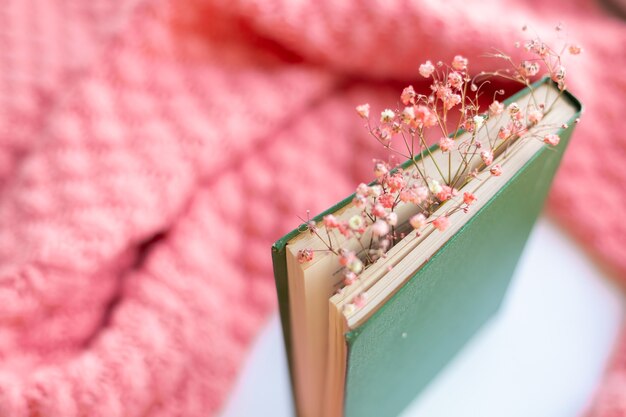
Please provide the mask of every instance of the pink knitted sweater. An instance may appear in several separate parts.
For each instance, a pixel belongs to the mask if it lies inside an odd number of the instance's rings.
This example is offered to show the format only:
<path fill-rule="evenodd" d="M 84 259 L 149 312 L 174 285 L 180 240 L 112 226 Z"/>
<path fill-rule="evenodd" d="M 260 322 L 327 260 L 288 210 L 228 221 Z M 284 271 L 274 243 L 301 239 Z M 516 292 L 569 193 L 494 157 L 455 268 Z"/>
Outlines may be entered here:
<path fill-rule="evenodd" d="M 626 144 L 622 100 L 626 95 L 626 28 L 588 0 L 558 1 L 481 0 L 472 6 L 465 0 L 428 1 L 410 0 L 363 1 L 213 0 L 178 2 L 171 0 L 8 0 L 0 13 L 0 416 L 108 416 L 211 416 L 219 410 L 252 338 L 275 303 L 269 247 L 276 238 L 296 224 L 296 215 L 323 209 L 369 178 L 369 161 L 375 152 L 352 109 L 358 102 L 395 103 L 398 88 L 415 81 L 418 64 L 427 58 L 448 60 L 457 51 L 473 58 L 493 46 L 510 46 L 525 22 L 540 28 L 564 21 L 587 51 L 573 72 L 571 87 L 588 106 L 551 196 L 552 211 L 594 254 L 626 279 L 626 224 L 621 217 L 626 206 Z M 596 416 L 626 416 L 626 366 L 618 359 L 606 381 Z M 474 69 L 488 68 L 489 61 L 475 62 Z"/>

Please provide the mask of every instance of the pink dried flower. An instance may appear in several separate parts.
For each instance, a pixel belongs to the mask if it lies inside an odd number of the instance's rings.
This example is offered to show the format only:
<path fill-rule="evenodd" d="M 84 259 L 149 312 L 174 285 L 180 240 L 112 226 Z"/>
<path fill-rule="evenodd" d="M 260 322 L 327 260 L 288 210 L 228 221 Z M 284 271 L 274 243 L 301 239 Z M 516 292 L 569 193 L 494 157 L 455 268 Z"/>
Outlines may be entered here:
<path fill-rule="evenodd" d="M 395 198 L 392 194 L 388 193 L 385 193 L 379 197 L 378 200 L 381 205 L 386 208 L 392 208 L 394 204 L 395 200 Z"/>
<path fill-rule="evenodd" d="M 519 105 L 515 102 L 514 102 L 509 105 L 508 104 L 507 110 L 509 114 L 509 115 L 513 116 L 519 113 L 520 113 L 520 109 Z"/>
<path fill-rule="evenodd" d="M 444 231 L 448 228 L 450 221 L 449 223 L 449 218 L 445 216 L 441 216 L 433 220 L 433 226 L 439 230 L 440 231 Z"/>
<path fill-rule="evenodd" d="M 374 168 L 374 175 L 379 179 L 388 174 L 389 170 L 388 166 L 385 163 L 381 162 L 376 162 Z"/>
<path fill-rule="evenodd" d="M 555 82 L 559 83 L 563 81 L 566 75 L 566 71 L 564 66 L 558 66 L 553 72 L 551 76 L 551 77 Z"/>
<path fill-rule="evenodd" d="M 558 145 L 560 141 L 560 137 L 558 135 L 554 134 L 549 134 L 543 137 L 545 138 L 543 139 L 544 143 L 554 146 Z"/>
<path fill-rule="evenodd" d="M 403 203 L 411 202 L 415 200 L 417 196 L 414 190 L 412 189 L 404 189 L 399 193 L 399 197 L 400 201 L 405 202 Z"/>
<path fill-rule="evenodd" d="M 385 209 L 382 204 L 378 203 L 372 207 L 372 214 L 376 217 L 382 217 L 386 216 L 387 213 Z"/>
<path fill-rule="evenodd" d="M 394 212 L 389 212 L 385 218 L 386 222 L 391 226 L 396 226 L 398 221 L 398 217 L 396 213 Z"/>
<path fill-rule="evenodd" d="M 379 139 L 381 143 L 386 144 L 387 144 L 392 140 L 393 136 L 393 128 L 392 128 L 388 126 L 377 127 L 374 133 Z"/>
<path fill-rule="evenodd" d="M 425 78 L 429 78 L 435 70 L 435 68 L 431 62 L 432 61 L 426 61 L 425 63 L 420 65 L 419 70 L 420 75 L 421 75 Z"/>
<path fill-rule="evenodd" d="M 387 177 L 384 183 L 388 186 L 391 193 L 395 193 L 406 186 L 406 180 L 401 172 L 397 172 L 393 175 Z"/>
<path fill-rule="evenodd" d="M 425 186 L 420 186 L 415 189 L 416 198 L 414 201 L 415 204 L 419 204 L 428 198 L 429 194 L 429 189 Z"/>
<path fill-rule="evenodd" d="M 486 165 L 488 166 L 489 165 L 493 162 L 493 152 L 490 150 L 485 150 L 480 153 L 481 158 L 485 164 Z"/>
<path fill-rule="evenodd" d="M 411 85 L 403 89 L 401 96 L 401 100 L 404 105 L 415 104 L 415 101 L 416 93 L 412 85 Z"/>
<path fill-rule="evenodd" d="M 372 197 L 376 198 L 380 196 L 383 192 L 383 190 L 382 186 L 376 184 L 369 187 L 369 196 Z"/>
<path fill-rule="evenodd" d="M 339 261 L 340 265 L 345 266 L 346 266 L 357 256 L 352 251 L 341 249 L 339 255 Z"/>
<path fill-rule="evenodd" d="M 300 264 L 305 263 L 310 261 L 314 259 L 314 254 L 313 250 L 309 249 L 303 249 L 298 251 L 297 255 L 297 259 Z"/>
<path fill-rule="evenodd" d="M 439 147 L 443 152 L 447 152 L 454 148 L 454 140 L 450 138 L 446 137 L 442 137 L 439 142 Z"/>
<path fill-rule="evenodd" d="M 582 48 L 578 45 L 573 44 L 568 47 L 568 50 L 571 55 L 578 55 L 582 52 Z"/>
<path fill-rule="evenodd" d="M 365 197 L 361 195 L 356 195 L 353 200 L 353 205 L 354 203 L 355 207 L 364 207 L 367 202 L 366 197 Z"/>
<path fill-rule="evenodd" d="M 448 84 L 451 88 L 455 89 L 460 90 L 462 86 L 463 78 L 458 72 L 451 72 L 448 76 Z"/>
<path fill-rule="evenodd" d="M 464 71 L 467 67 L 468 61 L 467 59 L 460 55 L 456 55 L 458 56 L 455 56 L 452 62 L 452 67 L 456 70 L 460 71 Z"/>
<path fill-rule="evenodd" d="M 536 75 L 539 71 L 539 64 L 535 62 L 523 61 L 520 66 L 520 74 L 524 77 L 532 77 Z"/>
<path fill-rule="evenodd" d="M 389 109 L 386 109 L 381 112 L 381 116 L 380 121 L 384 123 L 387 123 L 393 121 L 395 114 L 393 110 Z"/>
<path fill-rule="evenodd" d="M 366 103 L 356 107 L 356 110 L 359 116 L 365 119 L 369 118 L 370 106 L 368 103 Z"/>
<path fill-rule="evenodd" d="M 499 129 L 498 134 L 498 138 L 502 140 L 504 140 L 510 137 L 511 135 L 511 130 L 508 128 L 503 126 Z"/>
<path fill-rule="evenodd" d="M 415 118 L 413 123 L 413 127 L 417 127 L 419 128 L 426 127 L 426 128 L 434 126 L 438 123 L 436 115 L 426 106 L 422 105 L 415 106 Z"/>
<path fill-rule="evenodd" d="M 408 124 L 412 122 L 415 118 L 415 110 L 413 106 L 409 106 L 404 108 L 401 114 L 401 115 L 403 122 L 407 123 Z"/>
<path fill-rule="evenodd" d="M 463 195 L 463 199 L 464 203 L 468 205 L 468 206 L 474 203 L 477 199 L 474 194 L 473 194 L 470 192 L 465 192 Z"/>
<path fill-rule="evenodd" d="M 366 196 L 368 195 L 369 191 L 369 187 L 364 183 L 360 183 L 357 187 L 356 191 L 356 195 L 365 197 Z"/>
<path fill-rule="evenodd" d="M 420 213 L 411 217 L 409 220 L 410 225 L 415 229 L 418 229 L 422 227 L 426 224 L 426 217 L 421 213 Z"/>
<path fill-rule="evenodd" d="M 539 110 L 536 109 L 529 112 L 527 117 L 528 117 L 529 122 L 535 124 L 539 123 L 539 121 L 541 121 L 543 117 L 543 113 Z"/>
<path fill-rule="evenodd" d="M 490 115 L 494 116 L 499 115 L 504 111 L 504 107 L 503 103 L 498 102 L 500 101 L 495 100 L 494 102 L 490 104 L 489 109 L 489 111 Z"/>
<path fill-rule="evenodd" d="M 323 222 L 326 228 L 330 229 L 337 228 L 339 227 L 340 223 L 340 222 L 334 215 L 330 214 L 323 217 Z"/>
<path fill-rule="evenodd" d="M 390 225 L 385 221 L 378 219 L 371 227 L 372 233 L 376 236 L 383 236 L 389 233 L 390 228 L 389 227 Z"/>
<path fill-rule="evenodd" d="M 450 94 L 445 97 L 443 101 L 446 109 L 449 110 L 455 106 L 461 103 L 462 99 L 460 95 L 456 94 Z"/>
<path fill-rule="evenodd" d="M 490 173 L 494 176 L 499 176 L 502 174 L 502 170 L 500 164 L 496 164 L 490 169 Z"/>
<path fill-rule="evenodd" d="M 366 304 L 367 300 L 367 294 L 365 293 L 361 293 L 355 297 L 353 301 L 356 308 L 361 308 Z"/>
<path fill-rule="evenodd" d="M 344 272 L 344 277 L 343 284 L 347 286 L 351 285 L 355 283 L 358 277 L 355 273 L 349 270 L 348 270 Z"/>
<path fill-rule="evenodd" d="M 440 191 L 436 193 L 436 197 L 441 201 L 443 202 L 448 200 L 453 197 L 452 196 L 456 194 L 456 190 L 446 185 L 441 185 L 440 187 Z"/>

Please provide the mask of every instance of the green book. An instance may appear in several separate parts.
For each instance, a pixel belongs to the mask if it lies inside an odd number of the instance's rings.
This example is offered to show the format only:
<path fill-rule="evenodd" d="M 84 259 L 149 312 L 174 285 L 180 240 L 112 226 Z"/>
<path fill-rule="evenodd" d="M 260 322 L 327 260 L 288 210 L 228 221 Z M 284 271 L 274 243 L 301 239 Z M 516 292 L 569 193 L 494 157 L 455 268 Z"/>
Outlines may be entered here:
<path fill-rule="evenodd" d="M 547 146 L 538 140 L 520 138 L 503 154 L 497 157 L 503 168 L 502 176 L 490 176 L 487 170 L 459 191 L 471 190 L 479 199 L 468 213 L 459 212 L 450 217 L 450 225 L 445 232 L 426 230 L 418 236 L 410 234 L 391 249 L 386 257 L 369 266 L 360 278 L 359 289 L 338 291 L 337 262 L 332 255 L 316 257 L 315 262 L 300 264 L 296 259 L 298 249 L 315 244 L 313 237 L 301 227 L 287 234 L 272 246 L 272 255 L 283 330 L 297 415 L 301 417 L 389 417 L 398 415 L 499 308 L 529 234 L 544 204 L 545 199 L 582 107 L 578 100 L 567 91 L 562 92 L 547 78 L 532 85 L 534 93 L 544 97 L 554 96 L 554 105 L 536 128 L 556 134 L 561 138 L 557 147 Z M 352 195 L 314 218 L 318 223 L 327 213 L 346 219 L 355 209 Z M 431 163 L 430 159 L 441 158 L 440 163 L 447 161 L 435 146 L 421 156 L 420 162 Z M 524 89 L 504 102 L 527 103 L 531 98 L 530 89 Z M 355 297 L 364 291 L 368 294 L 367 305 L 354 310 Z M 399 210 L 400 223 L 406 222 L 411 214 L 409 206 Z M 410 169 L 409 160 L 403 168 Z"/>

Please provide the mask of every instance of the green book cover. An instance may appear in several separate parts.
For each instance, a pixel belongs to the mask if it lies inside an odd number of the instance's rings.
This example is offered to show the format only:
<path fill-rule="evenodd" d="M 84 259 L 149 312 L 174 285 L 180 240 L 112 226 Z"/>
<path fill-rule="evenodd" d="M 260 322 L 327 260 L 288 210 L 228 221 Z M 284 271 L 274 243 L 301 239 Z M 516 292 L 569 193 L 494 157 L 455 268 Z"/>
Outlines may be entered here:
<path fill-rule="evenodd" d="M 533 155 L 495 195 L 467 219 L 463 226 L 423 265 L 419 268 L 393 296 L 362 324 L 345 335 L 348 348 L 344 404 L 344 416 L 349 417 L 390 417 L 398 415 L 454 356 L 480 327 L 498 310 L 532 227 L 542 208 L 552 181 L 582 108 L 580 102 L 566 90 L 564 97 L 577 111 L 567 122 L 568 128 L 556 130 L 561 139 L 557 147 L 543 147 Z M 272 248 L 273 263 L 285 344 L 290 366 L 292 386 L 294 382 L 288 281 L 285 249 L 288 242 L 301 232 L 296 229 L 277 241 Z M 325 215 L 335 212 L 352 201 L 352 195 L 313 219 L 319 221 Z M 528 93 L 527 88 L 508 98 L 509 103 Z M 550 79 L 543 79 L 534 84 L 550 83 Z"/>

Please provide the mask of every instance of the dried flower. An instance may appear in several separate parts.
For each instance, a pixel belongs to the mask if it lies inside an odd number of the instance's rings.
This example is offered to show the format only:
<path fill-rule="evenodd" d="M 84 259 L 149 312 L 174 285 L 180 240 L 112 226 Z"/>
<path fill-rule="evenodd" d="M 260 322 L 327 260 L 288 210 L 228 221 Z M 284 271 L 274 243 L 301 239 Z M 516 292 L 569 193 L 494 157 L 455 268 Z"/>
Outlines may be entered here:
<path fill-rule="evenodd" d="M 390 225 L 385 221 L 378 219 L 371 227 L 372 232 L 374 235 L 379 237 L 388 234 L 390 229 L 389 227 Z"/>
<path fill-rule="evenodd" d="M 323 217 L 323 223 L 326 228 L 331 229 L 339 227 L 340 223 L 340 222 L 334 215 L 330 214 Z"/>
<path fill-rule="evenodd" d="M 496 100 L 495 101 L 491 103 L 489 107 L 489 111 L 490 115 L 495 116 L 499 115 L 503 112 L 504 108 L 503 104 Z"/>
<path fill-rule="evenodd" d="M 447 152 L 451 150 L 454 146 L 454 140 L 450 138 L 446 137 L 442 137 L 439 142 L 439 147 L 443 152 Z"/>
<path fill-rule="evenodd" d="M 404 105 L 415 104 L 415 101 L 416 93 L 412 85 L 411 85 L 403 89 L 401 96 L 401 100 Z"/>
<path fill-rule="evenodd" d="M 545 135 L 543 140 L 544 142 L 545 143 L 549 145 L 554 146 L 558 145 L 560 141 L 560 137 L 558 135 L 554 134 L 547 134 L 549 135 Z"/>
<path fill-rule="evenodd" d="M 396 226 L 398 221 L 398 217 L 396 213 L 395 212 L 392 212 L 388 213 L 385 219 L 387 223 L 391 226 Z"/>
<path fill-rule="evenodd" d="M 536 110 L 536 109 L 529 112 L 527 117 L 528 117 L 529 122 L 536 124 L 540 121 L 541 121 L 543 117 L 543 113 L 539 110 Z"/>
<path fill-rule="evenodd" d="M 365 119 L 369 118 L 370 106 L 370 105 L 366 103 L 356 107 L 356 110 L 359 116 Z"/>
<path fill-rule="evenodd" d="M 457 72 L 451 72 L 448 76 L 448 85 L 452 88 L 458 90 L 460 90 L 462 86 L 463 81 L 463 77 Z"/>
<path fill-rule="evenodd" d="M 444 231 L 448 228 L 449 224 L 449 218 L 446 216 L 441 216 L 433 220 L 433 226 L 439 230 L 440 231 Z"/>
<path fill-rule="evenodd" d="M 502 174 L 502 170 L 500 164 L 497 164 L 492 167 L 491 166 L 490 173 L 494 176 L 499 176 Z"/>
<path fill-rule="evenodd" d="M 297 261 L 302 264 L 310 261 L 314 259 L 314 254 L 313 250 L 309 249 L 303 249 L 298 251 L 297 256 Z"/>
<path fill-rule="evenodd" d="M 415 229 L 418 229 L 422 227 L 426 224 L 426 218 L 422 213 L 418 213 L 410 218 L 409 221 L 410 225 Z"/>
<path fill-rule="evenodd" d="M 426 61 L 425 63 L 420 65 L 419 70 L 420 75 L 421 75 L 425 78 L 429 78 L 435 70 L 435 68 L 431 62 L 432 61 Z"/>
<path fill-rule="evenodd" d="M 389 109 L 386 109 L 381 112 L 381 122 L 386 123 L 393 121 L 394 117 L 395 119 L 395 114 L 393 110 Z"/>
<path fill-rule="evenodd" d="M 572 55 L 578 55 L 582 52 L 582 48 L 578 45 L 573 44 L 568 47 L 568 52 Z"/>
<path fill-rule="evenodd" d="M 458 56 L 455 56 L 452 62 L 452 66 L 455 70 L 462 71 L 466 70 L 468 62 L 468 60 L 462 56 L 460 55 L 456 55 Z"/>
<path fill-rule="evenodd" d="M 474 203 L 477 199 L 474 194 L 473 194 L 470 192 L 464 192 L 463 197 L 463 199 L 464 203 L 468 205 L 468 206 Z"/>
<path fill-rule="evenodd" d="M 485 164 L 485 165 L 489 166 L 493 161 L 494 155 L 493 157 L 493 152 L 490 150 L 485 150 L 480 153 L 481 158 Z"/>
<path fill-rule="evenodd" d="M 348 220 L 348 224 L 349 228 L 355 231 L 358 231 L 364 227 L 365 222 L 362 216 L 358 215 L 354 215 Z"/>

